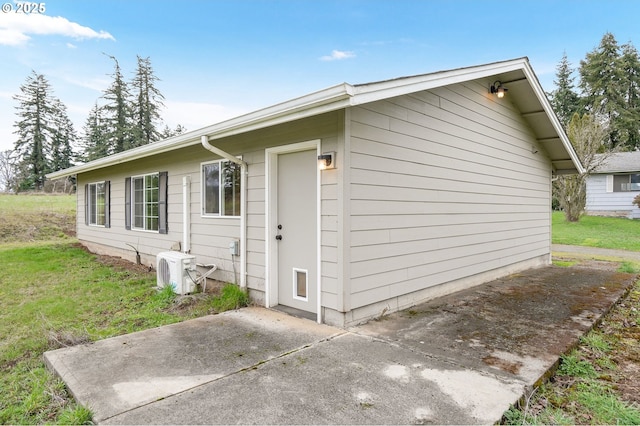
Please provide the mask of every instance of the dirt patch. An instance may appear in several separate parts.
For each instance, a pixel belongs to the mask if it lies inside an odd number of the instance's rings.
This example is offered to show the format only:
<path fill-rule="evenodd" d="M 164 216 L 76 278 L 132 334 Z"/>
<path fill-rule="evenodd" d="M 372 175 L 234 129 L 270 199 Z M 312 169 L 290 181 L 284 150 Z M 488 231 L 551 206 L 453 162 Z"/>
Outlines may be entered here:
<path fill-rule="evenodd" d="M 615 271 L 620 267 L 618 262 L 605 261 L 585 258 L 577 259 L 572 257 L 562 256 L 554 256 L 553 259 L 555 261 L 576 262 L 571 267 L 578 267 L 592 269 L 596 270 L 611 271 Z"/>
<path fill-rule="evenodd" d="M 120 271 L 127 271 L 133 273 L 147 275 L 145 274 L 155 275 L 155 271 L 152 267 L 132 262 L 120 257 L 97 254 L 91 252 L 83 245 L 77 242 L 74 246 L 82 249 L 96 257 L 95 258 L 96 262 L 106 266 L 108 266 Z"/>

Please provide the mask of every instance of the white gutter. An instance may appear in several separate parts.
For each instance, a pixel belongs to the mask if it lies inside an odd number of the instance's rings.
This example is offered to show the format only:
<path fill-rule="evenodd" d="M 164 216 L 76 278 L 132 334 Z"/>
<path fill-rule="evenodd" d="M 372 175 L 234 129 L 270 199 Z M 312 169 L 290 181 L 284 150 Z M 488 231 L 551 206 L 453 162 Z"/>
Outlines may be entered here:
<path fill-rule="evenodd" d="M 201 138 L 201 143 L 204 148 L 210 151 L 219 156 L 224 158 L 229 161 L 247 168 L 247 163 L 240 159 L 210 144 L 208 136 L 204 135 Z"/>
<path fill-rule="evenodd" d="M 203 148 L 225 159 L 241 166 L 241 187 L 243 192 L 241 203 L 240 230 L 241 265 L 240 268 L 240 286 L 245 289 L 247 285 L 246 279 L 247 259 L 247 239 L 246 235 L 247 213 L 247 197 L 248 191 L 247 184 L 248 164 L 244 161 L 210 144 L 208 136 L 204 135 L 200 137 Z"/>
<path fill-rule="evenodd" d="M 159 154 L 168 152 L 198 144 L 198 139 L 207 134 L 212 139 L 217 139 L 275 125 L 340 109 L 348 106 L 353 92 L 351 85 L 344 83 L 329 88 L 259 110 L 253 112 L 180 135 L 115 154 L 62 170 L 50 173 L 45 176 L 49 179 L 56 179 L 140 159 Z"/>

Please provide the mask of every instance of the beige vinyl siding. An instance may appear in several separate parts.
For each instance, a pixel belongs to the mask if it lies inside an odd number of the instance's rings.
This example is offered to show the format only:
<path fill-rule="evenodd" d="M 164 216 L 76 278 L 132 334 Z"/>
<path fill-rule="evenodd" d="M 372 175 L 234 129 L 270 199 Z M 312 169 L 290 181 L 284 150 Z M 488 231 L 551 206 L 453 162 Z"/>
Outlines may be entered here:
<path fill-rule="evenodd" d="M 111 180 L 111 228 L 86 226 L 84 220 L 84 191 L 79 192 L 78 238 L 83 241 L 99 245 L 102 253 L 122 256 L 131 260 L 135 259 L 135 252 L 128 244 L 138 249 L 143 256 L 143 263 L 155 266 L 155 255 L 160 252 L 169 250 L 183 239 L 183 191 L 182 184 L 183 176 L 189 176 L 191 180 L 190 203 L 191 237 L 191 253 L 195 255 L 198 263 L 215 263 L 220 269 L 211 277 L 226 281 L 235 281 L 234 270 L 228 247 L 231 241 L 239 239 L 240 233 L 240 220 L 236 218 L 201 218 L 200 191 L 200 164 L 203 159 L 217 159 L 212 155 L 196 145 L 189 148 L 155 157 L 80 175 L 78 179 L 78 187 L 82 189 L 85 183 L 103 180 Z M 125 229 L 125 179 L 131 176 L 160 172 L 168 171 L 167 209 L 168 213 L 168 234 Z M 236 271 L 239 271 L 239 263 L 236 258 Z"/>
<path fill-rule="evenodd" d="M 351 109 L 350 248 L 351 307 L 355 308 L 538 257 L 549 253 L 550 165 L 543 152 L 532 154 L 535 139 L 519 113 L 505 98 L 499 101 L 487 95 L 487 88 L 474 82 L 445 87 L 364 105 Z"/>
<path fill-rule="evenodd" d="M 100 247 L 99 252 L 135 259 L 135 253 L 126 243 L 139 249 L 146 264 L 154 264 L 155 255 L 160 252 L 170 250 L 173 245 L 183 240 L 182 211 L 182 177 L 189 176 L 191 180 L 190 206 L 191 232 L 191 254 L 195 255 L 198 263 L 215 263 L 219 269 L 212 278 L 234 282 L 240 279 L 240 259 L 235 257 L 235 270 L 229 250 L 229 243 L 240 238 L 240 218 L 202 217 L 201 212 L 201 179 L 200 166 L 202 162 L 220 159 L 195 142 L 191 147 L 114 167 L 78 175 L 78 188 L 84 188 L 84 183 L 111 180 L 111 228 L 87 227 L 84 221 L 84 190 L 78 193 L 79 205 L 77 223 L 78 239 Z M 247 286 L 254 290 L 265 292 L 265 148 L 311 140 L 320 139 L 323 151 L 339 151 L 340 130 L 344 127 L 344 112 L 338 111 L 286 124 L 210 142 L 233 155 L 240 155 L 248 165 L 247 190 Z M 126 176 L 168 171 L 168 234 L 162 235 L 156 232 L 146 232 L 124 229 L 124 188 Z M 336 199 L 337 175 L 333 170 L 322 173 L 321 204 L 322 247 L 323 303 L 335 310 L 337 301 L 337 208 Z"/>
<path fill-rule="evenodd" d="M 270 147 L 320 139 L 322 151 L 337 151 L 341 130 L 344 125 L 344 112 L 337 111 L 294 122 L 225 139 L 229 145 L 242 151 L 243 159 L 249 164 L 247 212 L 247 281 L 249 288 L 260 291 L 265 291 L 265 271 L 266 265 L 265 242 L 265 149 Z M 335 272 L 337 268 L 338 258 L 336 254 L 336 227 L 337 215 L 335 203 L 337 179 L 334 171 L 329 170 L 322 173 L 321 204 L 321 240 L 323 257 L 321 265 L 322 275 L 322 305 L 336 309 L 336 294 L 337 290 Z"/>

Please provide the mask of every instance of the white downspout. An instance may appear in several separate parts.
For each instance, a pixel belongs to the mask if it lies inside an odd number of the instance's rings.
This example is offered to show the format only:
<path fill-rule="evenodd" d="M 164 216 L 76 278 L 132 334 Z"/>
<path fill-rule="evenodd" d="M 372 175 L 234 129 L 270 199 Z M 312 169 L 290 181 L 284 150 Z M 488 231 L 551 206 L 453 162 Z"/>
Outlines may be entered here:
<path fill-rule="evenodd" d="M 204 135 L 201 138 L 201 143 L 204 148 L 213 153 L 225 159 L 241 166 L 241 187 L 243 192 L 241 201 L 242 203 L 241 209 L 240 224 L 241 265 L 240 266 L 240 286 L 245 289 L 247 285 L 246 281 L 247 253 L 246 235 L 247 197 L 247 182 L 248 164 L 244 161 L 210 144 L 208 136 Z"/>
<path fill-rule="evenodd" d="M 190 253 L 190 197 L 191 183 L 190 176 L 183 176 L 183 184 L 182 182 L 183 190 L 183 245 L 182 249 L 183 253 Z"/>

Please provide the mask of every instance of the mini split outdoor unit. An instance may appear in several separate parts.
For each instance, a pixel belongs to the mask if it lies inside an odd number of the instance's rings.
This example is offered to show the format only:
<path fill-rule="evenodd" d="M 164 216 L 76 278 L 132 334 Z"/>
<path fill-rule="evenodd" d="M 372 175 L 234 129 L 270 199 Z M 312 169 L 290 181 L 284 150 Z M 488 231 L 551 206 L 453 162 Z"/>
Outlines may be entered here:
<path fill-rule="evenodd" d="M 156 257 L 157 285 L 160 289 L 166 286 L 171 286 L 176 294 L 189 294 L 195 291 L 196 285 L 190 276 L 195 276 L 196 266 L 195 256 L 190 255 L 179 252 L 172 251 L 159 253 Z"/>

